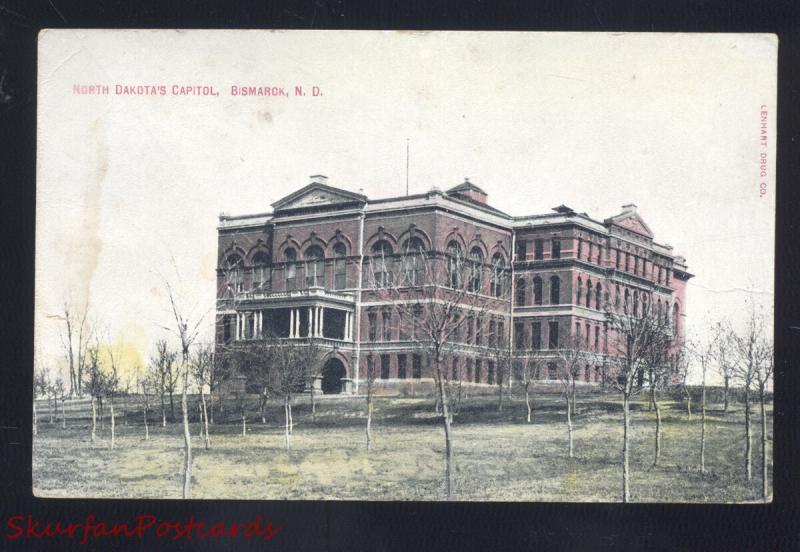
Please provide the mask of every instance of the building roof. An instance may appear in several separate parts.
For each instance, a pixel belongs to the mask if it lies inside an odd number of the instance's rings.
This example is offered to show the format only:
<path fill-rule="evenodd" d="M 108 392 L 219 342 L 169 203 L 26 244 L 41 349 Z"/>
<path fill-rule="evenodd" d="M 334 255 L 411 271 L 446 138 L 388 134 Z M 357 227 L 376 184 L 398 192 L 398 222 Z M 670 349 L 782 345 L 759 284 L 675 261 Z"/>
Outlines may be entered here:
<path fill-rule="evenodd" d="M 475 191 L 484 195 L 488 195 L 485 191 L 478 186 L 471 182 L 466 177 L 464 182 L 452 188 L 448 189 L 446 193 L 455 193 L 462 192 Z"/>

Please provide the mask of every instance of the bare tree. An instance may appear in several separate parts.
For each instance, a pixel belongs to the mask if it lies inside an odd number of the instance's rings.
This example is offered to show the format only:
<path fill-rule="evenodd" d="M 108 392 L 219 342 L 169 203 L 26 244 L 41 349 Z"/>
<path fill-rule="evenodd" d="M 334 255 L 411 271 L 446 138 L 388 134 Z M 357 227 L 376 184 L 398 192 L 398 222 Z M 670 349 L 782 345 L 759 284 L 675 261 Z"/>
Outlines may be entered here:
<path fill-rule="evenodd" d="M 36 407 L 36 400 L 38 396 L 47 396 L 48 382 L 48 375 L 45 367 L 41 363 L 37 363 L 37 366 L 34 372 L 33 387 L 33 425 L 32 427 L 34 436 L 38 434 L 38 423 Z"/>
<path fill-rule="evenodd" d="M 692 421 L 692 399 L 691 388 L 688 381 L 691 371 L 691 365 L 689 357 L 685 348 L 679 348 L 674 355 L 674 369 L 677 375 L 676 381 L 678 390 L 683 393 L 686 404 L 687 412 L 687 419 Z"/>
<path fill-rule="evenodd" d="M 700 454 L 700 469 L 701 473 L 705 473 L 705 462 L 707 419 L 706 412 L 706 388 L 708 368 L 715 357 L 719 348 L 719 340 L 724 337 L 715 330 L 712 337 L 710 339 L 703 341 L 696 339 L 686 344 L 686 351 L 696 364 L 699 364 L 701 373 L 701 431 Z M 720 328 L 718 324 L 715 328 Z"/>
<path fill-rule="evenodd" d="M 200 415 L 201 437 L 204 437 L 205 448 L 208 449 L 210 445 L 209 427 L 208 410 L 205 395 L 205 389 L 207 385 L 211 389 L 213 381 L 212 379 L 214 363 L 214 352 L 213 345 L 201 345 L 196 348 L 191 361 L 191 366 L 193 379 L 198 384 L 200 399 Z"/>
<path fill-rule="evenodd" d="M 733 331 L 727 321 L 719 322 L 714 326 L 715 344 L 713 356 L 717 364 L 717 372 L 723 377 L 724 401 L 723 411 L 727 414 L 729 403 L 729 393 L 730 385 L 735 375 L 732 350 L 734 346 L 732 341 Z"/>
<path fill-rule="evenodd" d="M 514 357 L 514 366 L 515 380 L 524 393 L 527 412 L 527 423 L 533 423 L 534 405 L 531 395 L 540 366 L 540 362 L 536 355 L 529 351 L 517 351 Z"/>
<path fill-rule="evenodd" d="M 769 496 L 768 479 L 768 459 L 767 448 L 768 444 L 766 406 L 766 396 L 768 391 L 768 387 L 773 376 L 774 362 L 774 350 L 768 337 L 763 336 L 759 341 L 757 356 L 758 360 L 755 371 L 754 377 L 759 396 L 761 424 L 761 447 L 762 471 L 761 475 L 762 489 L 762 496 L 763 500 L 767 501 Z"/>
<path fill-rule="evenodd" d="M 615 312 L 609 309 L 605 312 L 609 327 L 609 349 L 612 374 L 606 376 L 611 386 L 623 396 L 623 444 L 622 457 L 623 479 L 623 502 L 630 502 L 630 465 L 629 460 L 630 438 L 630 401 L 641 389 L 637 384 L 640 376 L 644 374 L 648 359 L 653 357 L 655 351 L 663 351 L 666 343 L 672 340 L 672 330 L 669 325 L 668 318 L 652 312 L 649 307 L 653 301 L 646 301 L 633 308 L 626 302 L 623 307 L 623 312 Z"/>
<path fill-rule="evenodd" d="M 653 347 L 648 350 L 643 360 L 643 369 L 646 379 L 649 392 L 650 405 L 655 409 L 655 416 L 654 455 L 653 465 L 657 466 L 660 458 L 662 447 L 662 425 L 661 406 L 659 402 L 659 393 L 670 386 L 673 380 L 676 366 L 688 366 L 685 349 L 679 344 L 675 347 L 670 339 L 663 339 L 658 343 L 654 343 Z M 688 368 L 682 372 L 682 387 L 686 390 L 690 402 L 691 396 L 685 383 L 688 372 Z M 669 363 L 669 354 L 674 349 L 675 366 Z M 667 335 L 666 328 L 664 328 L 664 335 Z"/>
<path fill-rule="evenodd" d="M 420 239 L 409 238 L 398 255 L 393 253 L 388 242 L 380 241 L 374 245 L 369 263 L 368 282 L 374 294 L 395 312 L 402 332 L 406 333 L 420 351 L 427 351 L 431 364 L 445 438 L 445 478 L 447 497 L 451 499 L 454 495 L 455 466 L 450 408 L 444 361 L 449 352 L 453 350 L 456 332 L 474 319 L 482 318 L 494 300 L 482 293 L 484 268 L 480 263 L 466 260 L 460 245 L 454 241 L 449 244 L 445 253 L 424 250 Z"/>
<path fill-rule="evenodd" d="M 145 434 L 145 441 L 149 441 L 149 429 L 148 416 L 152 401 L 153 395 L 157 392 L 158 388 L 159 376 L 158 372 L 152 371 L 148 371 L 142 374 L 140 370 L 137 380 L 137 394 L 142 410 Z"/>
<path fill-rule="evenodd" d="M 568 458 L 574 458 L 573 433 L 573 425 L 572 418 L 575 402 L 576 384 L 582 369 L 590 359 L 590 354 L 581 344 L 580 334 L 568 336 L 557 351 L 559 361 L 557 365 L 557 376 L 562 386 L 562 395 L 565 399 L 566 405 L 566 418 L 568 433 Z"/>
<path fill-rule="evenodd" d="M 69 392 L 71 397 L 82 395 L 83 373 L 86 357 L 86 350 L 91 337 L 91 330 L 88 321 L 88 304 L 84 305 L 83 309 L 76 309 L 69 301 L 65 301 L 61 313 L 49 317 L 64 321 L 64 327 L 60 337 L 68 364 L 69 378 Z"/>
<path fill-rule="evenodd" d="M 741 334 L 734 331 L 731 335 L 734 351 L 733 370 L 734 378 L 742 384 L 744 391 L 745 415 L 745 471 L 748 482 L 752 479 L 752 431 L 751 416 L 752 412 L 750 395 L 758 374 L 762 371 L 766 362 L 771 362 L 771 351 L 765 333 L 765 326 L 763 316 L 752 307 Z"/>
<path fill-rule="evenodd" d="M 98 342 L 87 344 L 86 355 L 86 361 L 83 386 L 88 392 L 91 399 L 92 415 L 91 438 L 92 442 L 96 441 L 97 425 L 97 414 L 98 406 L 101 410 L 101 419 L 102 417 L 102 407 L 103 401 L 107 394 L 110 386 L 114 384 L 110 383 L 111 376 L 103 365 L 100 356 L 100 348 Z"/>
<path fill-rule="evenodd" d="M 65 401 L 66 391 L 66 386 L 60 374 L 56 379 L 53 385 L 56 399 L 60 402 L 61 406 L 61 415 L 62 429 L 66 429 Z"/>
<path fill-rule="evenodd" d="M 162 427 L 166 427 L 166 395 L 169 393 L 171 409 L 173 405 L 172 399 L 177 383 L 178 373 L 174 365 L 177 358 L 177 353 L 171 349 L 166 339 L 159 339 L 156 343 L 156 350 L 155 355 L 151 356 L 151 366 L 158 374 L 158 390 L 160 396 Z M 174 413 L 173 411 L 170 418 L 174 420 Z"/>
<path fill-rule="evenodd" d="M 121 341 L 120 339 L 116 345 L 109 337 L 107 348 L 107 353 L 109 360 L 110 373 L 106 379 L 106 394 L 108 398 L 110 413 L 111 438 L 110 447 L 115 449 L 115 420 L 114 399 L 120 390 L 121 379 L 120 376 L 122 353 L 120 345 Z"/>

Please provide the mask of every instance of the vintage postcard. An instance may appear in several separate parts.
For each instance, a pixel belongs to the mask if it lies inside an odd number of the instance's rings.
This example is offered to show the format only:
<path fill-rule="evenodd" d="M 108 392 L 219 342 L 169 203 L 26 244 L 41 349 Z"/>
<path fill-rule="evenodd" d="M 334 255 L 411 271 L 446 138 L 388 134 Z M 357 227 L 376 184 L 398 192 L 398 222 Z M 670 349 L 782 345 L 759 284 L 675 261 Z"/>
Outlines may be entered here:
<path fill-rule="evenodd" d="M 39 497 L 584 502 L 769 502 L 772 498 L 773 310 L 777 37 L 761 34 L 290 31 L 44 30 L 39 35 L 33 491 Z"/>

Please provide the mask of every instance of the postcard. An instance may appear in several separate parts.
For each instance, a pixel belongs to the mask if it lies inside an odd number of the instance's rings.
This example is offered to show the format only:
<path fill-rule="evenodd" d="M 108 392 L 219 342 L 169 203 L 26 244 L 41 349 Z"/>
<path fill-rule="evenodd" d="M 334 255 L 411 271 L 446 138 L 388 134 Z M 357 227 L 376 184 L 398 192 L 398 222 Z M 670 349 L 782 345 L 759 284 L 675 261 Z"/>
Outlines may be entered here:
<path fill-rule="evenodd" d="M 771 502 L 777 37 L 765 34 L 144 30 L 44 30 L 39 34 L 36 235 L 33 493 L 40 497 L 316 500 L 732 503 Z"/>

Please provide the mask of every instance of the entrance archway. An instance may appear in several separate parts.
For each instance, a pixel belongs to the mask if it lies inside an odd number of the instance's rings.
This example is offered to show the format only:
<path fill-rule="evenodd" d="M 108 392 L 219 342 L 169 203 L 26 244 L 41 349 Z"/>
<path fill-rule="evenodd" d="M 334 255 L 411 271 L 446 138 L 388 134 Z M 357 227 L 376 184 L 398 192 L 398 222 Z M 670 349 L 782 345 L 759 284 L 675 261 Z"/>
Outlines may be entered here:
<path fill-rule="evenodd" d="M 323 394 L 338 394 L 342 392 L 342 378 L 346 378 L 346 370 L 341 360 L 335 357 L 331 357 L 325 364 L 322 371 L 322 380 L 321 385 Z"/>

